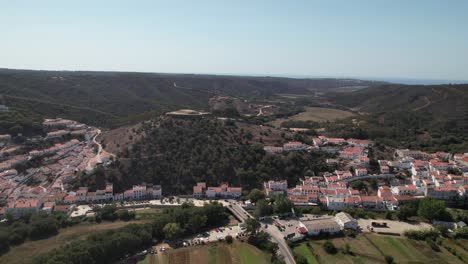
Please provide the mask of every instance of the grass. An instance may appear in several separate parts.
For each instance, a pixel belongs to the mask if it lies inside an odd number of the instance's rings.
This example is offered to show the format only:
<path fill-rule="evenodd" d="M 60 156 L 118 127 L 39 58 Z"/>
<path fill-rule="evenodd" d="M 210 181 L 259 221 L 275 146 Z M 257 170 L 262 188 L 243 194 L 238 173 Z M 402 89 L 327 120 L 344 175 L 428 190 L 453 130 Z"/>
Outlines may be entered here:
<path fill-rule="evenodd" d="M 307 259 L 308 263 L 334 263 L 338 264 L 345 263 L 385 263 L 384 256 L 389 255 L 393 257 L 396 263 L 436 263 L 440 264 L 447 263 L 465 263 L 441 246 L 441 251 L 437 252 L 431 249 L 429 245 L 424 241 L 419 241 L 402 238 L 372 234 L 360 234 L 354 238 L 345 237 L 330 239 L 337 248 L 341 248 L 344 244 L 348 243 L 351 247 L 351 254 L 345 254 L 340 251 L 336 254 L 329 254 L 324 251 L 322 247 L 325 240 L 313 240 L 306 242 L 302 242 L 293 249 L 295 253 L 303 256 Z M 457 250 L 457 255 L 461 255 L 464 261 L 468 255 L 465 244 L 467 244 L 467 240 L 450 240 L 446 239 L 443 244 Z M 307 242 L 312 246 L 312 250 L 307 246 Z"/>
<path fill-rule="evenodd" d="M 329 121 L 333 121 L 339 119 L 345 118 L 355 115 L 351 112 L 331 108 L 313 107 L 305 107 L 306 111 L 295 115 L 288 118 L 284 118 L 276 119 L 270 123 L 278 128 L 281 124 L 281 123 L 288 120 L 307 121 L 324 122 Z"/>
<path fill-rule="evenodd" d="M 301 255 L 306 258 L 307 262 L 310 264 L 318 264 L 318 262 L 312 252 L 308 247 L 306 243 L 301 243 L 301 244 L 293 249 L 294 253 Z"/>
<path fill-rule="evenodd" d="M 265 264 L 269 263 L 269 256 L 250 244 L 237 242 L 235 244 L 229 245 L 222 243 L 218 243 L 195 247 L 176 249 L 163 254 L 159 253 L 156 255 L 149 255 L 140 263 L 149 264 L 195 264 L 202 263 L 215 264 L 219 263 L 232 264 Z"/>
<path fill-rule="evenodd" d="M 268 263 L 268 259 L 265 253 L 262 252 L 253 246 L 250 245 L 245 243 L 236 243 L 234 247 L 234 251 L 235 255 L 239 256 L 240 254 L 241 258 L 241 263 L 245 264 Z"/>
<path fill-rule="evenodd" d="M 0 264 L 13 264 L 28 263 L 32 261 L 34 257 L 47 252 L 78 239 L 83 239 L 89 235 L 97 232 L 119 228 L 131 223 L 144 223 L 144 221 L 136 221 L 122 222 L 123 221 L 110 222 L 103 222 L 99 224 L 95 224 L 85 223 L 62 229 L 60 229 L 59 233 L 55 236 L 45 239 L 33 241 L 27 241 L 20 245 L 11 247 L 8 252 L 0 257 Z"/>

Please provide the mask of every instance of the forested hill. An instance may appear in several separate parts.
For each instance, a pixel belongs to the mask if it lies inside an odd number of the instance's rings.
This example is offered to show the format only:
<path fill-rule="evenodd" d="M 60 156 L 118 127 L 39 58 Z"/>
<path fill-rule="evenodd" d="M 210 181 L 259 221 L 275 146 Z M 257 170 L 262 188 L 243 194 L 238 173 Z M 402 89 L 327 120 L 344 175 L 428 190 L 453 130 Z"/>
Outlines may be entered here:
<path fill-rule="evenodd" d="M 419 149 L 429 151 L 445 151 L 455 153 L 462 153 L 468 151 L 468 84 L 461 85 L 431 85 L 427 86 L 405 85 L 387 85 L 359 90 L 340 95 L 330 96 L 330 100 L 337 104 L 346 106 L 365 114 L 355 117 L 360 120 L 358 127 L 354 127 L 350 119 L 347 127 L 355 131 L 351 133 L 337 126 L 334 130 L 342 136 L 369 138 L 390 146 L 401 148 Z"/>
<path fill-rule="evenodd" d="M 157 127 L 146 123 L 143 128 L 145 136 L 134 145 L 132 149 L 119 154 L 119 158 L 112 168 L 106 171 L 107 181 L 112 181 L 116 189 L 124 189 L 133 184 L 144 181 L 162 184 L 168 193 L 191 193 L 193 185 L 198 181 L 204 181 L 211 186 L 215 186 L 223 182 L 228 182 L 235 186 L 241 186 L 246 189 L 258 188 L 262 186 L 263 181 L 269 180 L 288 179 L 289 184 L 295 184 L 307 171 L 316 173 L 327 170 L 325 159 L 327 154 L 321 153 L 296 152 L 283 155 L 279 154 L 275 155 L 266 154 L 261 144 L 251 144 L 252 135 L 247 131 L 230 122 L 223 123 L 215 119 L 193 120 L 195 121 L 166 118 L 159 121 Z"/>
<path fill-rule="evenodd" d="M 338 104 L 354 108 L 359 111 L 372 113 L 402 111 L 409 111 L 423 113 L 429 113 L 437 117 L 452 118 L 461 116 L 468 106 L 468 84 L 456 85 L 430 85 L 426 86 L 420 85 L 410 85 L 388 84 L 359 90 L 349 93 L 337 95 L 331 99 Z"/>
<path fill-rule="evenodd" d="M 348 79 L 298 79 L 263 77 L 224 76 L 206 75 L 172 74 L 109 72 L 76 72 L 14 70 L 0 69 L 0 92 L 8 106 L 24 108 L 22 110 L 32 110 L 41 115 L 50 117 L 57 116 L 72 118 L 92 124 L 104 126 L 138 118 L 142 121 L 152 114 L 183 107 L 192 108 L 208 108 L 208 100 L 215 95 L 228 95 L 247 98 L 264 98 L 276 93 L 301 94 L 315 90 L 344 87 L 360 87 L 374 84 L 374 82 Z"/>

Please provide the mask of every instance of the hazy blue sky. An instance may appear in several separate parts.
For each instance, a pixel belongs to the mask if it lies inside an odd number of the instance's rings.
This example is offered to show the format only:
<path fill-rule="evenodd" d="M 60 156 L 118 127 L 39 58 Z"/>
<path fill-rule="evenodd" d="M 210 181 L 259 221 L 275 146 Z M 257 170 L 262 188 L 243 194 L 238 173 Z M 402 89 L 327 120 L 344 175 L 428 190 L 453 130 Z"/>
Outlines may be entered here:
<path fill-rule="evenodd" d="M 383 0 L 263 1 L 222 0 L 212 1 L 195 0 L 179 1 L 120 1 L 116 0 L 42 1 L 0 0 L 0 67 L 9 68 L 67 70 L 106 70 L 162 72 L 251 74 L 365 77 L 391 77 L 429 79 L 468 80 L 468 0 L 401 0 Z"/>

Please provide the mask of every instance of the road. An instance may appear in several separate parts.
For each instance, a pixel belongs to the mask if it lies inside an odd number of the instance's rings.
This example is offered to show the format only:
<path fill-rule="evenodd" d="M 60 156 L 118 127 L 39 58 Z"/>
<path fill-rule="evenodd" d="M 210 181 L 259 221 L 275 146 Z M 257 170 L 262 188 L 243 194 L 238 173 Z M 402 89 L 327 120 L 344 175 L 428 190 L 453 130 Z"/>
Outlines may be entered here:
<path fill-rule="evenodd" d="M 100 156 L 102 152 L 103 149 L 101 144 L 98 142 L 97 142 L 96 138 L 101 134 L 101 130 L 99 129 L 97 129 L 97 133 L 96 134 L 93 138 L 93 143 L 97 145 L 98 146 L 98 150 L 97 153 L 96 158 L 98 162 L 101 162 L 101 158 Z"/>
<path fill-rule="evenodd" d="M 292 255 L 286 242 L 284 239 L 284 235 L 273 225 L 267 225 L 267 229 L 263 224 L 261 230 L 266 232 L 271 235 L 273 241 L 278 244 L 279 249 L 280 253 L 284 258 L 286 264 L 296 264 L 293 255 Z M 234 202 L 230 206 L 226 207 L 243 222 L 252 216 L 246 211 L 236 202 Z"/>

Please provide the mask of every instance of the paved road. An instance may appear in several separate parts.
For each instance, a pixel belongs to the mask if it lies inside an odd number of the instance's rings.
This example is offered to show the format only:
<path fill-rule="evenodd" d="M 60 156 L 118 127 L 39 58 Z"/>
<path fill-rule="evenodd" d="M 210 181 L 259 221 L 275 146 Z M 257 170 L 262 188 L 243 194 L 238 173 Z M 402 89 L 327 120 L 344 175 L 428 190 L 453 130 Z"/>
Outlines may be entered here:
<path fill-rule="evenodd" d="M 261 230 L 265 231 L 271 235 L 273 241 L 278 244 L 279 249 L 280 253 L 284 258 L 286 264 L 295 264 L 295 260 L 291 253 L 282 233 L 273 225 L 266 225 L 269 227 L 265 228 L 262 224 Z M 252 217 L 248 212 L 243 209 L 240 205 L 235 202 L 230 207 L 228 206 L 229 210 L 235 215 L 243 222 L 249 218 L 249 216 Z"/>
<path fill-rule="evenodd" d="M 293 255 L 292 255 L 286 242 L 284 239 L 284 235 L 278 230 L 276 226 L 272 225 L 268 225 L 267 224 L 268 228 L 264 228 L 264 226 L 262 226 L 262 230 L 265 231 L 270 234 L 272 238 L 278 245 L 279 249 L 281 253 L 284 257 L 285 262 L 288 264 L 295 264 L 295 261 Z"/>

